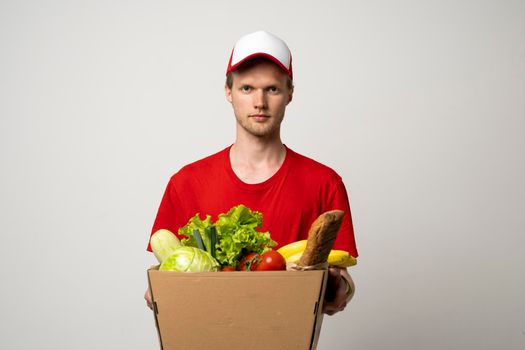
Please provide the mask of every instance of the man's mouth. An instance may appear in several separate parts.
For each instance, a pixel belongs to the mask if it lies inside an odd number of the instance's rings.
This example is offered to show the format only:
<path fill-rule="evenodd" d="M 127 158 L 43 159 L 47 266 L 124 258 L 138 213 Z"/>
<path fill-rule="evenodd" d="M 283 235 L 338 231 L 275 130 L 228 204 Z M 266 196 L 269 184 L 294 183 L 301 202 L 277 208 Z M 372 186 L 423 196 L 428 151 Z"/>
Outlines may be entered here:
<path fill-rule="evenodd" d="M 256 121 L 264 121 L 271 117 L 269 115 L 261 114 L 254 114 L 249 116 L 254 119 Z"/>

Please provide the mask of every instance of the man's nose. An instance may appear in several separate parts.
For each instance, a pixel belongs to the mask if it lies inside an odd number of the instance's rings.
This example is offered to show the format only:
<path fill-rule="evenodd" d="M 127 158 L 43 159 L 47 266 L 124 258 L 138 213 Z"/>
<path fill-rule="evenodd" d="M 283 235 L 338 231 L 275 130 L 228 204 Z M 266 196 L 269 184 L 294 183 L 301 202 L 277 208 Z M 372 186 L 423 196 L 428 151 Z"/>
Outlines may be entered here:
<path fill-rule="evenodd" d="M 254 107 L 257 109 L 265 109 L 267 108 L 267 104 L 265 92 L 261 90 L 257 90 L 254 95 Z"/>

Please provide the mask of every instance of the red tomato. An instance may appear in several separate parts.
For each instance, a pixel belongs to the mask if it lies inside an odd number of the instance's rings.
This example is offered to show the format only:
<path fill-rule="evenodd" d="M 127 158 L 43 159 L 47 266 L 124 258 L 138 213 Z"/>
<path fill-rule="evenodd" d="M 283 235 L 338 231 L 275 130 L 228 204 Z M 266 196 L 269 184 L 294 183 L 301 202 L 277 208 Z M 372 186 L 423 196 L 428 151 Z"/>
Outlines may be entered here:
<path fill-rule="evenodd" d="M 236 271 L 235 267 L 229 266 L 225 266 L 221 268 L 221 271 Z"/>
<path fill-rule="evenodd" d="M 272 250 L 263 254 L 260 258 L 260 262 L 256 268 L 257 271 L 280 270 L 286 270 L 286 262 L 283 256 L 277 251 Z"/>
<path fill-rule="evenodd" d="M 238 269 L 242 271 L 254 271 L 256 270 L 261 258 L 260 255 L 254 252 L 251 252 L 247 254 L 239 261 Z"/>

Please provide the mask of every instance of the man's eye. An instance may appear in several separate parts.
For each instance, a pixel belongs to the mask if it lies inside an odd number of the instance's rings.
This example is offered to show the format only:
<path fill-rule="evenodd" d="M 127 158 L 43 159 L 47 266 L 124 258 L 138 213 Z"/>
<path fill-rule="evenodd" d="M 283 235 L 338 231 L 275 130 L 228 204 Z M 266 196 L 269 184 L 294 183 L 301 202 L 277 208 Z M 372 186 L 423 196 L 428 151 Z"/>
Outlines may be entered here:
<path fill-rule="evenodd" d="M 249 86 L 245 86 L 247 85 L 243 86 L 242 85 L 241 89 L 243 92 L 247 92 L 251 91 L 251 87 Z"/>
<path fill-rule="evenodd" d="M 269 92 L 274 93 L 276 93 L 280 90 L 276 87 L 272 86 L 273 87 L 269 87 L 268 90 Z"/>

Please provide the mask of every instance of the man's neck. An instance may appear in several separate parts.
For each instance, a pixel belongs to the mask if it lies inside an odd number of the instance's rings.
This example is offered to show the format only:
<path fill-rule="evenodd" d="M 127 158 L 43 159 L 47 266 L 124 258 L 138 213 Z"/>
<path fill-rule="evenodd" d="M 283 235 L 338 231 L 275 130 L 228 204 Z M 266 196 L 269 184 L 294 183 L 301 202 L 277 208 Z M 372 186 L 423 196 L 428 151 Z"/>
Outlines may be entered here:
<path fill-rule="evenodd" d="M 279 136 L 270 139 L 260 138 L 246 138 L 242 137 L 238 134 L 235 142 L 230 149 L 230 159 L 233 170 L 242 181 L 252 184 L 256 183 L 260 183 L 268 179 L 276 173 L 284 161 L 286 153 L 286 149 Z"/>

